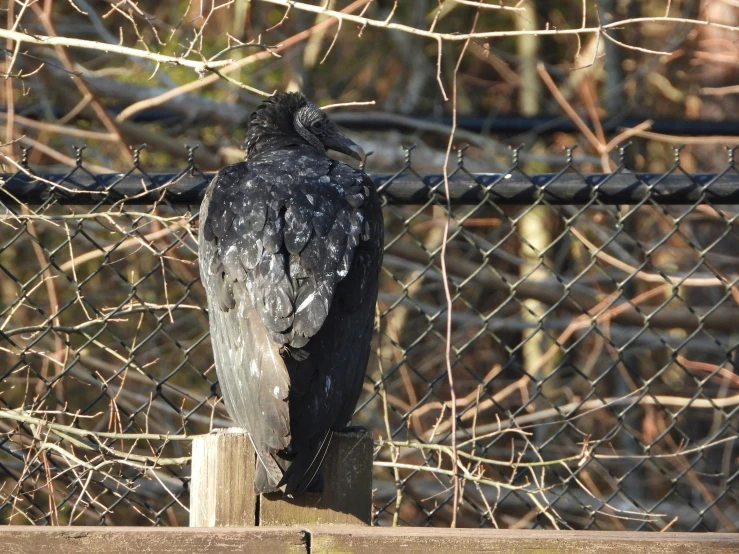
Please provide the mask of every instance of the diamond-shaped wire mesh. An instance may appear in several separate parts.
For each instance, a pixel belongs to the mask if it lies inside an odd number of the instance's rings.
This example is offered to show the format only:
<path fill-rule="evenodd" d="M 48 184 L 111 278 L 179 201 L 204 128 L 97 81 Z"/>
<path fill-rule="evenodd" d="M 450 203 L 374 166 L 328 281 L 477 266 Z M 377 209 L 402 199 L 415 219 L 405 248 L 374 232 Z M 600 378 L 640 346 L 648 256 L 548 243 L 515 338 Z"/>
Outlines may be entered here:
<path fill-rule="evenodd" d="M 445 199 L 443 176 L 415 174 L 410 161 L 394 175 L 374 176 L 384 199 L 387 247 L 378 305 L 378 333 L 355 423 L 368 427 L 377 439 L 374 494 L 375 524 L 448 526 L 453 509 L 451 437 L 455 429 L 462 491 L 458 520 L 464 526 L 737 531 L 739 527 L 739 373 L 734 366 L 739 336 L 739 235 L 736 228 L 739 179 L 732 157 L 721 175 L 689 175 L 677 164 L 664 175 L 636 175 L 621 167 L 607 175 L 582 175 L 568 158 L 559 174 L 527 176 L 514 158 L 508 174 L 469 175 L 462 164 L 449 176 L 450 203 Z M 149 175 L 138 163 L 125 175 L 92 175 L 80 159 L 74 171 L 33 179 L 30 168 L 1 178 L 0 260 L 0 522 L 20 524 L 187 525 L 190 436 L 230 424 L 218 394 L 208 334 L 204 294 L 198 278 L 196 236 L 198 199 L 209 178 L 190 166 L 177 175 Z M 453 426 L 446 356 L 448 310 L 440 261 L 447 217 L 446 265 L 452 300 L 450 344 L 457 417 Z"/>

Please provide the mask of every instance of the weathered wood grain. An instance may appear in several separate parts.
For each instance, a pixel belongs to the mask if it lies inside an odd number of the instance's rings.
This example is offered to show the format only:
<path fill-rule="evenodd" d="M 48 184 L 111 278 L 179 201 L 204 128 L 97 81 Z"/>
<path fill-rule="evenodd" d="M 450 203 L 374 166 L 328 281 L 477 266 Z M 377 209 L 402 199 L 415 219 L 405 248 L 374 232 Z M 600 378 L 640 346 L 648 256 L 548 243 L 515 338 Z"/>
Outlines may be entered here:
<path fill-rule="evenodd" d="M 414 528 L 403 527 L 389 528 L 311 526 L 306 529 L 310 534 L 310 554 L 341 552 L 358 554 L 383 552 L 388 553 L 393 552 L 430 554 L 483 552 L 500 553 L 525 553 L 598 554 L 602 553 L 617 554 L 664 554 L 668 553 L 707 554 L 739 553 L 739 534 L 665 533 L 630 532 L 566 531 L 466 529 Z"/>
<path fill-rule="evenodd" d="M 299 528 L 264 528 L 232 529 L 121 527 L 108 528 L 102 527 L 60 527 L 0 526 L 0 551 L 5 554 L 148 554 L 231 553 L 258 552 L 262 553 L 283 552 L 304 554 L 308 552 L 304 533 Z"/>
<path fill-rule="evenodd" d="M 261 496 L 258 507 L 253 485 L 255 457 L 252 445 L 245 431 L 234 428 L 195 438 L 193 444 L 190 514 L 190 527 L 237 527 L 281 525 L 334 524 L 370 524 L 372 504 L 372 438 L 366 430 L 358 429 L 345 433 L 335 433 L 322 466 L 325 487 L 323 494 L 305 494 L 297 499 L 285 499 L 280 492 Z"/>
<path fill-rule="evenodd" d="M 296 499 L 286 499 L 279 493 L 261 495 L 259 511 L 259 526 L 282 525 L 332 524 L 369 524 L 371 519 L 372 499 L 372 455 L 373 443 L 372 438 L 365 429 L 357 429 L 346 433 L 335 433 L 321 468 L 324 479 L 324 490 L 321 495 L 306 493 Z"/>
<path fill-rule="evenodd" d="M 248 436 L 242 429 L 223 429 L 217 432 L 195 438 L 192 447 L 192 465 L 190 489 L 190 527 L 246 527 L 255 525 L 256 496 L 253 484 L 255 465 L 254 451 Z"/>
<path fill-rule="evenodd" d="M 498 553 L 651 554 L 681 553 L 692 554 L 719 554 L 739 552 L 739 534 L 619 532 L 412 528 L 405 527 L 395 528 L 339 525 L 314 525 L 316 526 L 228 528 L 60 527 L 0 526 L 0 551 L 4 554 L 68 554 L 82 552 L 86 554 L 143 554 L 164 552 L 178 554 L 218 552 L 257 552 L 261 553 L 282 552 L 310 554 L 327 553 L 411 553 L 431 554 L 485 552 Z"/>

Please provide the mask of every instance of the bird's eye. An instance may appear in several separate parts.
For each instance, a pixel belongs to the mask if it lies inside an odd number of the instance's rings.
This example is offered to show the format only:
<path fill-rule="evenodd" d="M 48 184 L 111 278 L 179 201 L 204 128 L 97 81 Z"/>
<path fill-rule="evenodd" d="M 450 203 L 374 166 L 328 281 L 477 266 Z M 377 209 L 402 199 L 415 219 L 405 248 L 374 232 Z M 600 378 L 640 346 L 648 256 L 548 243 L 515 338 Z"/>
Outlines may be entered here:
<path fill-rule="evenodd" d="M 316 120 L 318 121 L 314 121 L 311 125 L 311 129 L 314 131 L 318 131 L 322 130 L 323 126 L 323 121 L 321 120 Z"/>

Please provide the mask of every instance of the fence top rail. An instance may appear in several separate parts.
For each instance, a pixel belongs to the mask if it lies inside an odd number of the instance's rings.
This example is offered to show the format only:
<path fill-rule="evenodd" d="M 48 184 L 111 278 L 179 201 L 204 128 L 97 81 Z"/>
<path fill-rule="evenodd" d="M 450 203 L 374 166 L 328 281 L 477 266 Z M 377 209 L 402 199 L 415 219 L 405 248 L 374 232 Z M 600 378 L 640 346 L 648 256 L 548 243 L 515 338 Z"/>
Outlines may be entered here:
<path fill-rule="evenodd" d="M 606 174 L 584 174 L 571 170 L 565 172 L 529 175 L 517 170 L 507 173 L 469 173 L 463 170 L 457 170 L 449 176 L 450 201 L 456 205 L 474 205 L 487 200 L 496 204 L 525 205 L 541 201 L 553 205 L 586 205 L 592 203 L 607 205 L 634 205 L 647 201 L 664 205 L 688 205 L 709 203 L 717 205 L 739 204 L 739 173 L 729 171 L 718 174 L 688 174 L 678 170 L 662 174 L 646 173 L 630 173 L 624 170 Z M 20 171 L 13 174 L 0 174 L 0 202 L 9 205 L 26 204 L 35 205 L 53 201 L 65 205 L 89 205 L 118 203 L 148 204 L 164 200 L 175 205 L 199 205 L 206 187 L 215 174 L 188 170 L 178 173 L 163 173 L 149 174 L 135 169 L 127 173 L 93 174 L 79 167 L 67 173 L 37 175 Z M 408 169 L 394 174 L 372 174 L 372 178 L 390 205 L 415 205 L 442 199 L 444 195 L 444 176 L 440 174 L 420 175 Z"/>
<path fill-rule="evenodd" d="M 434 552 L 441 553 L 466 551 L 520 552 L 524 550 L 576 553 L 613 552 L 618 549 L 641 553 L 664 552 L 708 553 L 713 554 L 735 552 L 739 544 L 739 534 L 671 533 L 579 531 L 462 529 L 390 527 L 319 526 L 305 527 L 195 528 L 107 527 L 42 527 L 14 526 L 0 527 L 0 539 L 10 552 L 40 551 L 106 553 L 165 550 L 181 552 L 202 552 L 217 544 L 221 552 L 241 552 L 252 549 L 310 553 L 327 552 L 369 552 L 403 550 L 407 552 Z"/>

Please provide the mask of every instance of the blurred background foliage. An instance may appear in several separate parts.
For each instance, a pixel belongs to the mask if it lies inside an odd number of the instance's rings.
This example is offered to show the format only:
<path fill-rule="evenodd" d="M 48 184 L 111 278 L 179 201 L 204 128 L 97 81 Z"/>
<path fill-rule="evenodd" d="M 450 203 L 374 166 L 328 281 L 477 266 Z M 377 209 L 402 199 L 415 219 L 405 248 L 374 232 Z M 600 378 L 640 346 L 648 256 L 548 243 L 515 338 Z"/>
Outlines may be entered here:
<path fill-rule="evenodd" d="M 474 1 L 418 0 L 412 2 L 327 0 L 301 3 L 405 26 L 406 31 L 363 25 L 294 7 L 287 9 L 280 1 L 198 0 L 177 2 L 60 0 L 27 3 L 15 0 L 5 12 L 7 27 L 26 33 L 117 44 L 190 60 L 244 60 L 275 47 L 275 55 L 248 62 L 227 77 L 252 88 L 248 91 L 222 77 L 120 120 L 120 113 L 133 104 L 214 75 L 206 69 L 199 73 L 190 68 L 86 48 L 41 46 L 5 40 L 6 78 L 3 89 L 6 153 L 17 155 L 21 145 L 41 145 L 31 156 L 31 163 L 64 164 L 74 145 L 87 144 L 92 163 L 115 170 L 131 162 L 124 147 L 147 143 L 142 159 L 151 170 L 180 165 L 187 154 L 183 144 L 199 144 L 198 159 L 201 169 L 212 170 L 241 158 L 240 148 L 248 115 L 265 95 L 277 90 L 301 90 L 317 104 L 375 101 L 374 106 L 349 106 L 335 112 L 337 120 L 353 127 L 368 150 L 374 150 L 373 169 L 382 170 L 397 165 L 400 144 L 418 144 L 417 162 L 438 170 L 443 160 L 453 106 L 448 97 L 458 55 L 466 48 L 458 70 L 456 106 L 466 132 L 454 141 L 471 143 L 468 155 L 473 170 L 498 171 L 506 162 L 506 146 L 523 144 L 536 170 L 546 170 L 551 155 L 579 141 L 583 162 L 595 162 L 602 154 L 564 123 L 571 120 L 543 83 L 535 64 L 541 63 L 566 101 L 586 118 L 606 121 L 605 139 L 613 138 L 618 131 L 648 119 L 668 119 L 669 136 L 636 135 L 630 161 L 637 170 L 660 171 L 672 164 L 672 148 L 686 132 L 674 120 L 724 121 L 736 111 L 734 85 L 737 61 L 736 33 L 728 28 L 693 24 L 691 20 L 737 25 L 737 8 L 731 1 L 623 1 L 609 0 L 500 2 L 509 9 L 477 9 Z M 691 145 L 682 152 L 682 161 L 687 169 L 708 170 L 717 162 L 698 145 Z M 465 46 L 463 40 L 436 40 L 407 30 L 462 34 L 474 31 L 478 33 L 501 32 L 510 36 L 474 38 Z M 730 143 L 727 131 L 707 126 L 699 131 L 703 144 Z M 591 29 L 621 21 L 622 25 L 580 34 L 536 34 L 537 30 Z M 44 124 L 119 135 L 102 140 Z M 515 118 L 516 127 L 499 123 L 504 118 Z M 112 118 L 104 122 L 97 104 Z M 226 47 L 252 43 L 223 52 Z M 426 125 L 413 124 L 420 117 Z"/>

